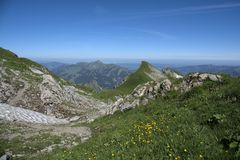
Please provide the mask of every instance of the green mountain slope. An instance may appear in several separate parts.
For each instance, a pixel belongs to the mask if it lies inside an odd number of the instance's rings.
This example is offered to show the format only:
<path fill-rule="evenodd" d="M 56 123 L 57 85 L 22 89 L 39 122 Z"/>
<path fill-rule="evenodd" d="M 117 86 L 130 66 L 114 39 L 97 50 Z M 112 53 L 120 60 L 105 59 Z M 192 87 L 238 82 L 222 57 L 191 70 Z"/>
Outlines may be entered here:
<path fill-rule="evenodd" d="M 34 62 L 28 59 L 19 57 L 14 53 L 10 51 L 0 47 L 0 54 L 1 66 L 5 65 L 7 68 L 12 69 L 16 69 L 20 71 L 22 71 L 29 70 L 29 66 L 33 66 L 41 69 L 44 69 L 44 67 L 43 67 L 37 63 Z"/>
<path fill-rule="evenodd" d="M 149 81 L 161 81 L 165 79 L 176 79 L 178 78 L 174 77 L 176 73 L 172 71 L 168 70 L 168 72 L 163 71 L 159 70 L 147 62 L 143 60 L 138 70 L 133 73 L 129 75 L 123 83 L 113 90 L 102 91 L 102 92 L 96 94 L 95 96 L 98 98 L 103 99 L 114 98 L 114 96 L 124 95 L 128 94 L 132 92 L 134 88 L 141 84 L 145 83 Z M 174 73 L 175 74 L 170 74 L 170 73 Z"/>
<path fill-rule="evenodd" d="M 148 81 L 149 81 L 153 80 L 147 75 L 145 74 L 149 72 L 150 72 L 149 64 L 147 62 L 143 61 L 140 66 L 138 70 L 137 71 L 130 75 L 129 76 L 123 84 L 116 88 L 117 90 L 121 90 L 122 92 L 126 92 L 126 93 L 133 90 L 138 84 L 142 84 Z"/>
<path fill-rule="evenodd" d="M 40 160 L 51 159 L 60 159 L 64 157 L 67 159 L 97 159 L 101 160 L 110 159 L 143 159 L 147 160 L 172 159 L 200 159 L 217 159 L 221 160 L 230 159 L 240 159 L 240 138 L 240 128 L 239 124 L 240 120 L 240 90 L 240 78 L 234 78 L 224 77 L 223 82 L 206 82 L 203 86 L 195 88 L 189 92 L 182 94 L 173 91 L 164 97 L 160 97 L 146 106 L 142 106 L 123 113 L 119 112 L 113 115 L 100 118 L 88 125 L 94 132 L 92 139 L 72 149 L 66 150 L 58 150 L 45 156 L 35 158 Z"/>

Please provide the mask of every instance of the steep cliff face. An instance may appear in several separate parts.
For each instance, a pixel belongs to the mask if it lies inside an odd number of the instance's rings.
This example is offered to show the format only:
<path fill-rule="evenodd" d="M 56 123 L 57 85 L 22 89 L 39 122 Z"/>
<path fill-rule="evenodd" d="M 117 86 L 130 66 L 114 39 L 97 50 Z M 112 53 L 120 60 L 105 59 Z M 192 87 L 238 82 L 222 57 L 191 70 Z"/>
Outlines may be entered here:
<path fill-rule="evenodd" d="M 105 104 L 95 99 L 88 95 L 88 93 L 80 89 L 53 75 L 44 67 L 30 60 L 23 58 L 18 58 L 15 54 L 11 52 L 1 48 L 0 51 L 0 79 L 0 103 L 6 103 L 11 105 L 28 109 L 50 115 L 63 118 L 67 117 L 71 117 L 77 115 L 90 115 L 94 114 L 100 110 Z"/>

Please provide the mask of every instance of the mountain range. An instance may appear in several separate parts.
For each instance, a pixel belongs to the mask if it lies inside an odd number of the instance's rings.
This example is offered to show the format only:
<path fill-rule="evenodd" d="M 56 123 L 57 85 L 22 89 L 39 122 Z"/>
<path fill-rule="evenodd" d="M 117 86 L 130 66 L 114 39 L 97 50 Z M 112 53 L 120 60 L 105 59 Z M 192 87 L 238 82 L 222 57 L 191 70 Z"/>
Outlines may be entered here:
<path fill-rule="evenodd" d="M 177 61 L 175 64 L 174 61 L 168 64 L 164 64 L 164 61 L 157 63 L 151 63 L 159 69 L 169 68 L 173 69 L 184 75 L 191 73 L 198 72 L 218 73 L 227 74 L 227 75 L 236 76 L 240 76 L 240 66 L 235 64 L 235 62 L 232 66 L 230 63 L 228 65 L 204 64 L 205 62 L 200 62 L 205 65 L 197 65 L 199 64 L 193 65 L 184 65 L 184 61 L 182 62 Z M 117 65 L 128 68 L 129 70 L 134 71 L 139 67 L 139 63 L 134 62 L 132 63 L 116 63 Z"/>
<path fill-rule="evenodd" d="M 142 61 L 138 69 L 126 77 L 117 87 L 99 92 L 93 92 L 84 86 L 71 83 L 57 76 L 41 65 L 28 59 L 20 57 L 8 50 L 0 48 L 0 149 L 0 153 L 4 156 L 12 156 L 16 159 L 34 159 L 38 160 L 55 159 L 98 159 L 102 160 L 109 159 L 207 159 L 239 159 L 240 147 L 239 131 L 240 111 L 239 105 L 240 93 L 240 77 L 231 77 L 227 75 L 195 72 L 184 76 L 170 68 L 160 70 L 146 61 Z M 95 71 L 92 75 L 96 76 L 97 67 L 105 65 L 98 61 L 90 65 L 90 69 Z M 121 72 L 118 69 L 100 73 Z M 87 67 L 88 63 L 80 65 Z M 114 77 L 119 74 L 113 73 Z"/>
<path fill-rule="evenodd" d="M 59 62 L 54 62 L 40 63 L 43 65 L 55 74 L 66 80 L 79 84 L 87 86 L 97 91 L 105 90 L 114 88 L 120 85 L 131 73 L 135 72 L 139 65 L 140 64 L 132 64 L 128 63 L 120 64 L 105 64 L 99 60 L 92 62 L 82 62 L 75 64 L 67 64 Z M 233 76 L 240 76 L 240 66 L 213 65 L 194 65 L 192 66 L 173 67 L 171 68 L 180 74 L 185 75 L 196 72 L 204 73 L 205 72 L 210 73 L 221 74 L 225 74 Z M 160 69 L 167 70 L 172 67 L 168 65 L 155 64 L 156 68 Z"/>
<path fill-rule="evenodd" d="M 193 66 L 186 66 L 174 68 L 178 71 L 183 74 L 187 74 L 197 72 L 204 72 L 220 74 L 227 74 L 233 76 L 240 76 L 240 66 L 234 66 L 218 65 L 197 65 Z"/>
<path fill-rule="evenodd" d="M 85 85 L 90 87 L 97 91 L 101 91 L 103 89 L 111 89 L 117 86 L 122 83 L 122 82 L 130 73 L 131 72 L 127 69 L 113 64 L 104 64 L 104 63 L 100 61 L 97 61 L 93 62 L 82 62 L 75 64 L 70 64 L 70 65 L 54 62 L 44 63 L 43 65 L 45 66 L 54 73 L 60 77 L 66 80 L 68 80 L 77 84 Z"/>

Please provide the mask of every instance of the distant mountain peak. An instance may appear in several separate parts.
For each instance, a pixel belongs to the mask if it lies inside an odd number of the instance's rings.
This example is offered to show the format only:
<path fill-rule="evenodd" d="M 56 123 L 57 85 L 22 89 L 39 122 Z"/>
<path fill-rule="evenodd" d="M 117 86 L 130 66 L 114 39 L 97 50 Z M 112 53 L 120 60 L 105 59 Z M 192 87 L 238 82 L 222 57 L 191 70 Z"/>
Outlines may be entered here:
<path fill-rule="evenodd" d="M 141 61 L 141 65 L 139 66 L 141 66 L 144 65 L 142 66 L 146 65 L 150 65 L 150 63 L 146 61 Z"/>
<path fill-rule="evenodd" d="M 141 61 L 140 68 L 139 66 L 138 70 L 149 70 L 149 66 L 151 66 L 151 64 L 146 61 Z"/>
<path fill-rule="evenodd" d="M 148 82 L 148 81 L 157 80 L 158 80 L 158 78 L 157 76 L 162 74 L 162 72 L 157 69 L 149 63 L 145 61 L 142 61 L 139 67 L 135 72 L 128 76 L 128 77 L 123 84 L 119 86 L 118 89 L 126 91 L 130 91 L 136 87 L 137 85 Z"/>
<path fill-rule="evenodd" d="M 98 64 L 105 64 L 101 61 L 99 60 L 95 60 L 97 61 L 91 62 L 89 63 Z"/>
<path fill-rule="evenodd" d="M 134 88 L 138 85 L 141 84 L 145 83 L 149 81 L 153 81 L 160 82 L 167 79 L 178 79 L 183 77 L 171 69 L 164 70 L 160 70 L 151 64 L 146 61 L 142 61 L 139 67 L 135 72 L 128 76 L 128 77 L 123 84 L 118 87 L 119 90 L 123 90 L 127 92 L 131 91 Z"/>

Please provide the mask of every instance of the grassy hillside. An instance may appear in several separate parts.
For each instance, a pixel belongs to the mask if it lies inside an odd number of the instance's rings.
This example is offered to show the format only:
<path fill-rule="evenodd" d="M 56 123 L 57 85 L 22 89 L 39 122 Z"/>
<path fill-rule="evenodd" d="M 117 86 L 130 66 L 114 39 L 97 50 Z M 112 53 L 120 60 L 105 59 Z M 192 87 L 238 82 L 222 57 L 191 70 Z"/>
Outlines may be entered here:
<path fill-rule="evenodd" d="M 40 160 L 55 159 L 96 159 L 100 160 L 111 159 L 141 159 L 148 160 L 171 159 L 175 160 L 186 159 L 211 159 L 213 160 L 240 159 L 240 100 L 240 79 L 225 77 L 223 82 L 206 82 L 203 86 L 198 87 L 187 93 L 182 95 L 178 93 L 172 92 L 165 97 L 152 102 L 147 106 L 142 106 L 123 113 L 118 112 L 111 116 L 103 117 L 90 124 L 85 124 L 91 127 L 94 132 L 93 137 L 88 141 L 72 149 L 59 149 L 47 155 L 35 158 Z"/>
<path fill-rule="evenodd" d="M 142 84 L 148 81 L 150 81 L 152 80 L 149 76 L 144 73 L 150 71 L 149 66 L 150 64 L 147 62 L 143 61 L 140 66 L 138 70 L 130 75 L 128 77 L 126 81 L 115 89 L 111 90 L 102 91 L 102 92 L 95 94 L 96 97 L 102 99 L 104 99 L 113 98 L 114 96 L 121 95 L 129 94 L 137 85 Z"/>
<path fill-rule="evenodd" d="M 42 66 L 30 60 L 25 58 L 21 58 L 17 57 L 17 55 L 10 51 L 2 48 L 0 46 L 0 61 L 7 67 L 12 68 L 10 69 L 15 69 L 20 71 L 29 70 L 29 66 L 33 66 L 39 68 L 43 68 Z"/>
<path fill-rule="evenodd" d="M 20 72 L 23 76 L 24 78 L 34 82 L 38 82 L 42 81 L 42 78 L 38 76 L 29 73 L 31 73 L 29 66 L 40 70 L 44 72 L 48 72 L 47 71 L 44 67 L 37 63 L 28 59 L 19 57 L 14 53 L 8 50 L 1 48 L 0 49 L 0 67 L 5 67 L 8 74 L 8 77 L 3 77 L 7 79 L 8 79 L 12 77 L 13 76 L 11 71 L 13 70 L 16 71 Z"/>
<path fill-rule="evenodd" d="M 124 83 L 117 88 L 117 89 L 122 91 L 123 92 L 129 92 L 133 90 L 138 84 L 141 84 L 151 80 L 150 77 L 149 77 L 144 73 L 146 72 L 150 72 L 149 65 L 147 62 L 143 61 L 140 66 L 138 70 L 134 73 L 130 75 Z"/>

